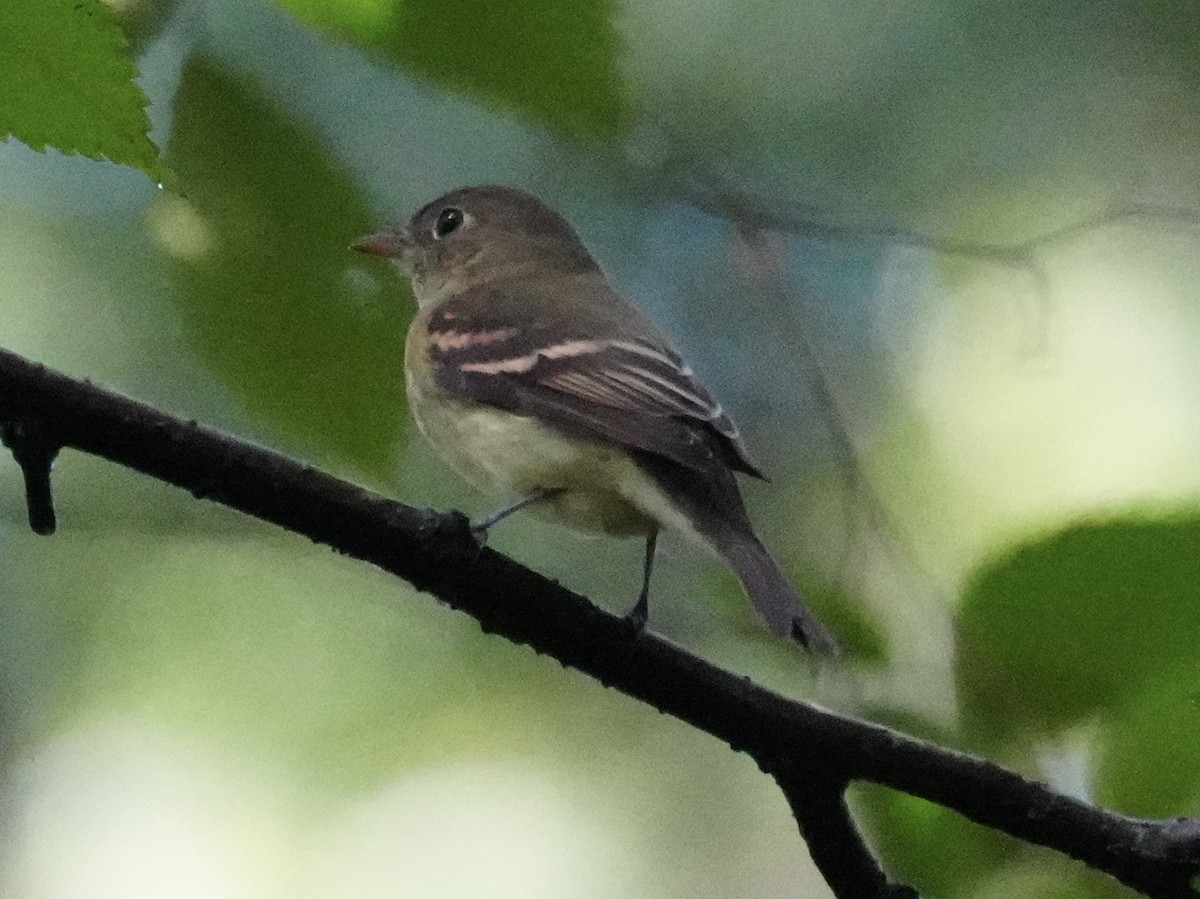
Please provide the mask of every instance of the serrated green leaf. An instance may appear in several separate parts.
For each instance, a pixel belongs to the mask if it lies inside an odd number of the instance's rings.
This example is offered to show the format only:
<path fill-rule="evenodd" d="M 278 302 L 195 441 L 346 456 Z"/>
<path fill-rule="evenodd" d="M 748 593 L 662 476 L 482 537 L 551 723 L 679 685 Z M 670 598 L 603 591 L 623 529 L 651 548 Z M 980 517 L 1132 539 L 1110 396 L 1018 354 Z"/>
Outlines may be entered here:
<path fill-rule="evenodd" d="M 309 133 L 284 115 L 258 89 L 201 58 L 187 66 L 180 84 L 169 155 L 185 197 L 167 197 L 159 226 L 166 244 L 179 240 L 173 267 L 179 282 L 179 309 L 196 347 L 254 414 L 303 447 L 383 478 L 389 474 L 405 417 L 402 370 L 405 319 L 411 312 L 399 291 L 365 308 L 346 275 L 359 260 L 347 247 L 374 225 L 354 182 L 334 165 Z"/>
<path fill-rule="evenodd" d="M 0 34 L 5 36 L 0 68 L 0 136 L 13 136 L 39 152 L 49 146 L 62 151 L 133 166 L 159 180 L 160 166 L 158 150 L 148 138 L 149 122 L 144 109 L 148 99 L 132 80 L 137 72 L 126 52 L 127 42 L 108 8 L 99 0 L 7 0 L 0 4 Z"/>
<path fill-rule="evenodd" d="M 313 0 L 280 0 L 281 5 L 303 20 L 386 54 L 401 69 L 539 122 L 571 138 L 605 137 L 616 133 L 623 123 L 625 102 L 617 65 L 618 40 L 613 22 L 615 6 L 612 0 L 466 0 L 450 5 L 432 0 L 340 0 L 318 3 Z"/>
<path fill-rule="evenodd" d="M 1200 624 L 1200 581 L 1196 578 L 1200 556 L 1200 523 L 1194 519 L 1153 521 L 1135 520 L 1077 526 L 1017 550 L 985 567 L 967 590 L 961 612 L 957 674 L 966 717 L 984 732 L 1001 732 L 1014 726 L 1055 731 L 1104 709 L 1143 688 L 1148 678 L 1195 657 Z"/>

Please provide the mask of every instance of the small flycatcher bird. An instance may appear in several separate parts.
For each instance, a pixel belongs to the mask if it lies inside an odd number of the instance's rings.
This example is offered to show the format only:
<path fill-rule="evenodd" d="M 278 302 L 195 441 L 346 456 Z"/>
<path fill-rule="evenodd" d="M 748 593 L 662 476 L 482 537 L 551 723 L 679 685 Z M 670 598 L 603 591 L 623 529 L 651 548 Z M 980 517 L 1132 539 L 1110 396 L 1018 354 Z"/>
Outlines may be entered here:
<path fill-rule="evenodd" d="M 502 186 L 477 186 L 451 191 L 419 210 L 405 227 L 364 237 L 354 249 L 392 260 L 410 279 L 419 308 L 407 335 L 405 364 L 409 403 L 421 432 L 462 477 L 484 491 L 508 499 L 512 504 L 474 526 L 481 533 L 522 507 L 586 533 L 646 538 L 642 590 L 627 618 L 640 630 L 647 618 L 649 587 L 659 529 L 672 528 L 717 553 L 737 575 L 755 608 L 772 630 L 815 650 L 835 655 L 838 643 L 803 602 L 754 533 L 735 480 L 736 471 L 760 478 L 732 421 L 654 325 L 610 287 L 600 269 L 568 222 L 533 195 Z"/>

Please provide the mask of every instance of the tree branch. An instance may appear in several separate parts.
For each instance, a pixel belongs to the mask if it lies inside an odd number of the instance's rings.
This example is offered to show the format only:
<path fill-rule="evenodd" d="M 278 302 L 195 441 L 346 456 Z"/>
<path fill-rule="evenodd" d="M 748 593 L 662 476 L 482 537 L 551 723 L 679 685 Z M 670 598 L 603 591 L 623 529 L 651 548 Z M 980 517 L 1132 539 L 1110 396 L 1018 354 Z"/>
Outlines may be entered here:
<path fill-rule="evenodd" d="M 634 636 L 624 621 L 497 552 L 476 545 L 464 515 L 415 510 L 279 455 L 51 370 L 0 349 L 0 422 L 37 421 L 42 447 L 70 447 L 105 458 L 298 533 L 391 572 L 478 619 L 483 630 L 526 645 L 712 735 L 750 756 L 781 783 L 823 872 L 843 897 L 864 895 L 847 891 L 858 876 L 883 883 L 843 808 L 842 785 L 852 780 L 870 780 L 940 804 L 974 821 L 1071 856 L 1156 899 L 1200 898 L 1191 881 L 1200 871 L 1200 820 L 1139 820 L 1094 807 L 987 762 L 888 729 L 784 697 L 713 665 L 649 632 Z M 819 786 L 810 790 L 804 779 L 815 777 Z"/>
<path fill-rule="evenodd" d="M 29 524 L 33 531 L 41 535 L 51 535 L 56 528 L 56 517 L 53 505 L 50 478 L 53 462 L 60 448 L 49 441 L 41 422 L 33 418 L 18 418 L 5 421 L 0 426 L 0 442 L 10 449 L 23 474 Z"/>
<path fill-rule="evenodd" d="M 847 807 L 844 794 L 848 784 L 805 762 L 775 774 L 776 781 L 785 795 L 815 864 L 837 896 L 848 896 L 860 899 L 917 899 L 918 893 L 910 887 L 891 883 L 862 838 Z"/>

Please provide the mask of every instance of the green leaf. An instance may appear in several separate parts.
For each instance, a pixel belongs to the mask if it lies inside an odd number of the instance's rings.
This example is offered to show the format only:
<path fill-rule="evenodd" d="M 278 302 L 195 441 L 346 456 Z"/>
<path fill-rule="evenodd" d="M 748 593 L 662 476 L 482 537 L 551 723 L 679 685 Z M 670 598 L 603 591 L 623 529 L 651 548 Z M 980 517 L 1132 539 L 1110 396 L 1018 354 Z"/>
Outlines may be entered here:
<path fill-rule="evenodd" d="M 352 180 L 334 165 L 312 137 L 251 86 L 204 60 L 192 60 L 182 76 L 168 155 L 186 196 L 166 196 L 151 218 L 167 246 L 174 248 L 180 310 L 197 351 L 223 376 L 248 409 L 300 445 L 386 479 L 391 471 L 406 409 L 402 383 L 403 338 L 408 305 L 389 295 L 365 306 L 348 277 L 360 260 L 348 247 L 357 238 L 375 227 Z"/>
<path fill-rule="evenodd" d="M 1148 685 L 1146 689 L 1130 696 L 1114 714 L 1114 725 L 1107 731 L 1099 756 L 1095 781 L 1097 802 L 1132 815 L 1162 817 L 1191 814 L 1200 806 L 1200 717 L 1200 660 L 1193 659 L 1172 669 Z"/>
<path fill-rule="evenodd" d="M 1200 554 L 1200 521 L 1189 519 L 1153 521 L 1129 520 L 1074 527 L 1015 551 L 980 571 L 967 591 L 961 611 L 957 673 L 965 716 L 983 732 L 1000 732 L 1013 726 L 1058 730 L 1143 690 L 1148 679 L 1195 657 L 1200 621 L 1200 582 L 1197 577 Z"/>
<path fill-rule="evenodd" d="M 1018 846 L 1017 841 L 973 823 L 946 809 L 928 801 L 873 785 L 864 784 L 853 787 L 855 806 L 861 808 L 873 846 L 880 855 L 890 876 L 918 887 L 924 895 L 966 895 L 972 886 L 1012 857 Z"/>
<path fill-rule="evenodd" d="M 0 60 L 0 136 L 13 136 L 39 152 L 50 145 L 64 152 L 134 166 L 159 181 L 161 174 L 158 150 L 148 138 L 149 122 L 144 109 L 148 99 L 132 81 L 137 71 L 126 53 L 127 42 L 108 8 L 99 0 L 6 0 L 0 4 L 0 34 L 5 35 Z"/>
<path fill-rule="evenodd" d="M 383 52 L 402 69 L 546 125 L 571 138 L 606 137 L 620 130 L 624 117 L 624 98 L 617 65 L 618 42 L 613 20 L 616 5 L 610 0 L 464 0 L 450 5 L 432 0 L 280 0 L 280 4 L 304 21 Z"/>

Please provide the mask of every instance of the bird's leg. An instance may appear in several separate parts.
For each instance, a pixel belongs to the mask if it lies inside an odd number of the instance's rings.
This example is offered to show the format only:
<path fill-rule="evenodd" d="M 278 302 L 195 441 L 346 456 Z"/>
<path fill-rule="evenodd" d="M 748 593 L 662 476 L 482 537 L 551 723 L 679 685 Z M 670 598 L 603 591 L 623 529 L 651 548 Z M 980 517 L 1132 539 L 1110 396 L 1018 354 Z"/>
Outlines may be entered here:
<path fill-rule="evenodd" d="M 566 488 L 560 487 L 547 488 L 539 487 L 524 497 L 509 505 L 471 524 L 471 531 L 482 545 L 485 541 L 490 528 L 516 512 L 529 506 L 552 498 L 562 494 Z"/>
<path fill-rule="evenodd" d="M 648 619 L 648 596 L 655 555 L 658 531 L 654 529 L 647 537 L 645 548 L 643 575 L 643 581 L 639 596 L 635 604 L 625 615 L 625 619 L 638 634 L 644 629 Z"/>

